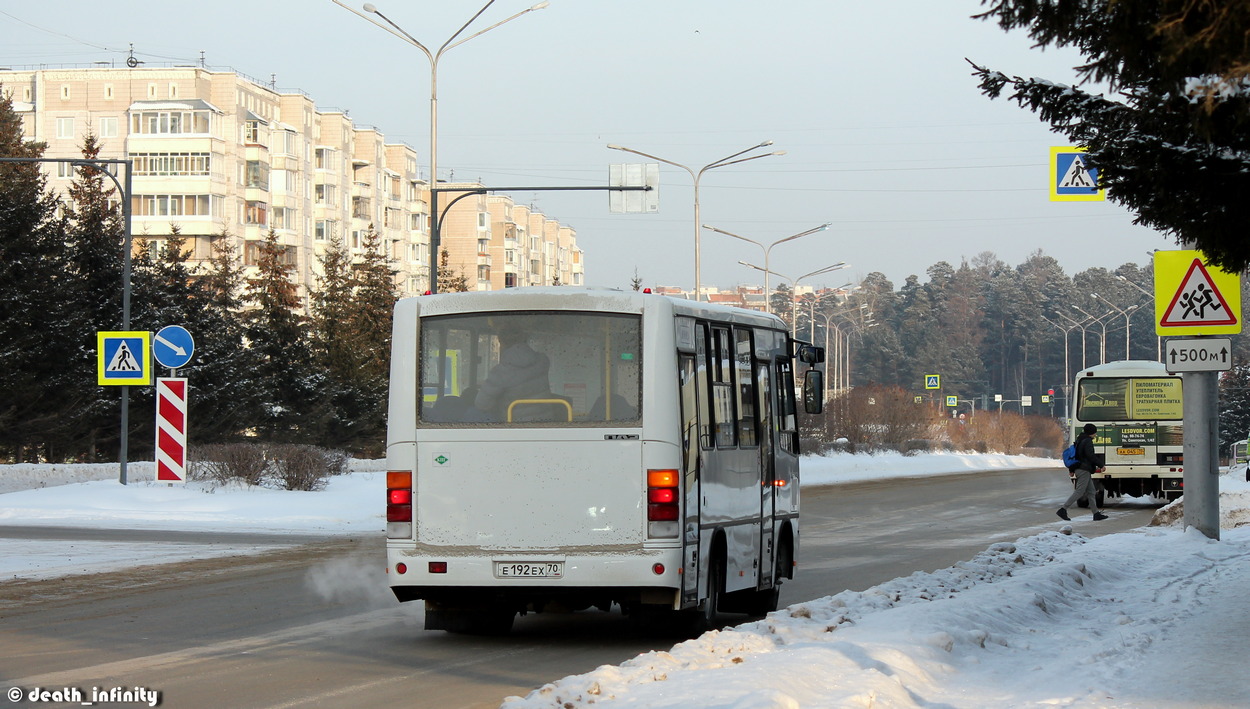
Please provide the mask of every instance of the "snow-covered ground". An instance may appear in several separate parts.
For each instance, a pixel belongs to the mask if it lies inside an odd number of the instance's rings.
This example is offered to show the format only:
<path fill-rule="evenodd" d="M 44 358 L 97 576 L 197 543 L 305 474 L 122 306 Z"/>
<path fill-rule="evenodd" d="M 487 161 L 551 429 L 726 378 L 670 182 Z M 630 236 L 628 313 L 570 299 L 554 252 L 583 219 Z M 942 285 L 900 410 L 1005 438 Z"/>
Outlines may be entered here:
<path fill-rule="evenodd" d="M 646 653 L 625 663 L 565 678 L 503 703 L 509 709 L 596 707 L 766 709 L 805 707 L 1250 707 L 1250 685 L 1243 669 L 1250 650 L 1250 486 L 1240 468 L 1221 478 L 1222 540 L 1214 541 L 1178 526 L 1152 527 L 1090 539 L 1081 535 L 1084 514 L 1068 525 L 1056 519 L 1055 531 L 1000 544 L 950 568 L 896 579 L 861 592 L 845 592 L 797 604 L 756 621 L 680 643 L 668 651 Z M 117 466 L 0 466 L 0 518 L 0 525 L 317 534 L 381 534 L 384 479 L 381 461 L 357 463 L 354 473 L 334 478 L 324 492 L 306 493 L 193 484 L 174 488 L 151 483 L 151 464 L 131 464 L 128 487 L 117 484 Z M 266 547 L 214 544 L 26 541 L 0 537 L 0 580 L 49 577 L 215 554 L 249 553 Z M 804 459 L 804 485 L 819 485 L 878 478 L 1042 466 L 1061 468 L 1057 461 L 1005 456 L 837 456 Z"/>

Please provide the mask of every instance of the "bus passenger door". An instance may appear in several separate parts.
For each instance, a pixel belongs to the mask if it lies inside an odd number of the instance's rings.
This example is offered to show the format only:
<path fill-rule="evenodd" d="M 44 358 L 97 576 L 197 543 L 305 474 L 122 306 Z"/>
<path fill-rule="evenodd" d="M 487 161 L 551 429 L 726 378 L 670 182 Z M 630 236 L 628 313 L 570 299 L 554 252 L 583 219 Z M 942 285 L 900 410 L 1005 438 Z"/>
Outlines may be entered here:
<path fill-rule="evenodd" d="M 759 588 L 768 588 L 773 585 L 776 553 L 775 542 L 776 527 L 774 482 L 776 478 L 773 461 L 774 457 L 773 383 L 769 364 L 756 362 L 757 380 L 757 396 L 759 439 L 759 485 L 761 493 L 760 503 L 761 523 Z"/>
<path fill-rule="evenodd" d="M 684 504 L 682 526 L 682 552 L 683 566 L 681 596 L 683 604 L 697 602 L 699 597 L 700 499 L 699 470 L 702 442 L 700 438 L 700 405 L 704 400 L 699 394 L 698 369 L 694 355 L 682 354 L 679 361 L 680 409 L 683 455 L 682 483 Z"/>

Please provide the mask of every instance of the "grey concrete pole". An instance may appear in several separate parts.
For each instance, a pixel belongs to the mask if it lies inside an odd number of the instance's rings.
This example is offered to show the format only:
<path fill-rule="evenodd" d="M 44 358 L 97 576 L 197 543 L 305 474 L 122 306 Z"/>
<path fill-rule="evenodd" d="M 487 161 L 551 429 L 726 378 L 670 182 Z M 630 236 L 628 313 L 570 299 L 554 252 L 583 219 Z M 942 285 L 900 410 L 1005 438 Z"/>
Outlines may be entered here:
<path fill-rule="evenodd" d="M 1184 473 L 1183 479 L 1184 491 L 1184 525 L 1196 529 L 1209 538 L 1219 540 L 1219 496 L 1217 451 L 1218 372 L 1187 372 L 1183 373 Z"/>

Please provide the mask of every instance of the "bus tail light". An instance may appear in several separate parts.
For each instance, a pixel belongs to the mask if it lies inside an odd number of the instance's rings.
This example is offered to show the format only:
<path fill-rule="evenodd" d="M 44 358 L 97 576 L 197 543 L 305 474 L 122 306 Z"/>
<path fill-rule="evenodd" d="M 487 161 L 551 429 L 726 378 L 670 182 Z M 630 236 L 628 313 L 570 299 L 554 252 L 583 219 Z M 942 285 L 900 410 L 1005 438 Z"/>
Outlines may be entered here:
<path fill-rule="evenodd" d="M 674 469 L 648 469 L 647 474 L 647 508 L 648 532 L 650 537 L 677 537 L 678 521 L 680 517 L 679 494 L 678 488 L 679 480 L 678 471 Z"/>
<path fill-rule="evenodd" d="M 387 538 L 411 538 L 413 514 L 412 509 L 412 471 L 387 471 L 387 503 L 386 507 L 387 523 Z"/>

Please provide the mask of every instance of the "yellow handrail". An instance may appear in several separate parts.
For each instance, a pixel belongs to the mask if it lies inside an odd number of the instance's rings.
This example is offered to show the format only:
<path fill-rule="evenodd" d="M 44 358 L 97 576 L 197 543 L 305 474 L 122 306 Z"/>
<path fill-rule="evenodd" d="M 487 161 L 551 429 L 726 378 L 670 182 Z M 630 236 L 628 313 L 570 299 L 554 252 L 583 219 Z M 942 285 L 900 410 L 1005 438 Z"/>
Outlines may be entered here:
<path fill-rule="evenodd" d="M 558 398 L 544 398 L 542 399 L 517 399 L 510 403 L 507 409 L 507 422 L 512 423 L 512 418 L 513 408 L 520 404 L 561 404 L 567 409 L 567 421 L 571 423 L 573 416 L 572 407 L 568 401 Z"/>

